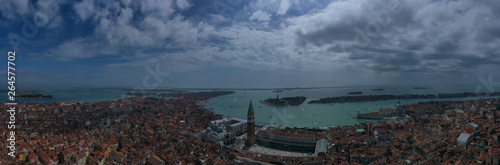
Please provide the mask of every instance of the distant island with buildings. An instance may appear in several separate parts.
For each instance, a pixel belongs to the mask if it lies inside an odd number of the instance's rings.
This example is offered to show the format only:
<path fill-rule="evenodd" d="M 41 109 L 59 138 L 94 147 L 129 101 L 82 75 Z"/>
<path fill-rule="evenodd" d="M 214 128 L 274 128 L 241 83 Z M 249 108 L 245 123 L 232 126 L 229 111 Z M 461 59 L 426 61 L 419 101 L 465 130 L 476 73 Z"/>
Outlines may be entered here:
<path fill-rule="evenodd" d="M 15 98 L 18 99 L 28 100 L 33 99 L 51 99 L 54 97 L 51 95 L 45 94 L 41 94 L 46 91 L 41 90 L 23 89 L 19 90 L 14 91 L 16 92 Z M 5 93 L 11 92 L 8 90 L 0 90 L 0 92 Z"/>
<path fill-rule="evenodd" d="M 297 106 L 301 104 L 307 99 L 305 96 L 287 97 L 279 98 L 279 96 L 278 94 L 276 98 L 270 98 L 260 102 L 267 105 L 276 106 L 280 106 L 282 107 L 290 105 L 291 106 Z"/>
<path fill-rule="evenodd" d="M 45 92 L 44 90 L 40 90 L 28 89 L 21 89 L 17 90 L 16 88 L 16 94 L 25 94 L 40 93 Z M 9 92 L 11 90 L 3 89 L 1 90 L 0 91 L 0 92 L 5 93 Z"/>
<path fill-rule="evenodd" d="M 16 94 L 15 98 L 18 99 L 28 100 L 33 99 L 51 99 L 54 97 L 51 95 L 45 94 L 41 94 L 46 91 L 40 90 L 28 90 L 22 89 L 24 90 L 16 90 Z M 9 91 L 3 90 L 1 91 L 6 93 Z"/>
<path fill-rule="evenodd" d="M 463 93 L 441 93 L 436 95 L 432 94 L 417 94 L 395 95 L 373 95 L 351 96 L 328 97 L 310 101 L 309 104 L 318 104 L 333 103 L 356 102 L 376 101 L 383 100 L 387 100 L 410 99 L 425 99 L 448 98 L 456 98 L 477 97 L 500 96 L 500 92 L 484 93 L 475 93 L 465 92 Z"/>
<path fill-rule="evenodd" d="M 53 97 L 52 95 L 48 95 L 35 93 L 33 94 L 21 94 L 15 97 L 18 99 L 52 99 Z"/>

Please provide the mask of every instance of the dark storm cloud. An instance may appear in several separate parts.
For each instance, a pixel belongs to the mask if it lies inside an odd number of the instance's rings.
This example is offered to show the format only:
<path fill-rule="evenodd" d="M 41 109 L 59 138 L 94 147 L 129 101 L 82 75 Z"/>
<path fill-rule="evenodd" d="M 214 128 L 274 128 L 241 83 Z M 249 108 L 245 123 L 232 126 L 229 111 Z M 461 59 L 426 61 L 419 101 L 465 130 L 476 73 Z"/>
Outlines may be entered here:
<path fill-rule="evenodd" d="M 492 42 L 498 39 L 500 39 L 500 26 L 499 24 L 491 26 L 482 28 L 478 33 L 476 40 L 478 42 Z M 500 22 L 498 22 L 496 23 L 500 23 Z M 480 28 L 479 26 L 478 28 Z"/>
<path fill-rule="evenodd" d="M 468 56 L 464 56 L 458 59 L 460 59 L 459 65 L 463 67 L 475 67 L 475 66 L 488 64 L 499 65 L 500 63 L 499 61 L 491 57 L 486 57 Z"/>
<path fill-rule="evenodd" d="M 416 67 L 420 64 L 420 60 L 413 53 L 409 52 L 392 51 L 391 53 L 387 53 L 390 51 L 385 50 L 386 53 L 356 53 L 350 56 L 350 59 L 355 60 L 363 60 L 367 61 L 366 64 L 367 68 L 369 68 L 377 72 L 405 72 L 410 71 L 414 72 L 417 70 L 421 70 Z"/>
<path fill-rule="evenodd" d="M 327 26 L 321 29 L 305 34 L 301 31 L 296 31 L 297 38 L 297 42 L 300 46 L 304 46 L 309 43 L 315 44 L 316 46 L 320 46 L 326 43 L 331 43 L 337 41 L 353 41 L 353 27 L 359 27 L 363 26 L 367 19 L 353 21 L 356 18 L 345 18 L 351 20 L 351 21 L 339 24 Z"/>
<path fill-rule="evenodd" d="M 438 52 L 449 53 L 454 53 L 458 48 L 459 50 L 459 46 L 457 42 L 450 40 L 446 40 L 439 43 L 435 46 L 435 50 Z"/>
<path fill-rule="evenodd" d="M 485 65 L 498 65 L 500 47 L 490 45 L 499 44 L 500 34 L 500 18 L 497 17 L 500 6 L 498 1 L 485 1 L 477 2 L 458 0 L 460 1 L 442 1 L 420 2 L 400 0 L 402 10 L 396 14 L 380 14 L 387 10 L 387 6 L 379 5 L 389 1 L 343 1 L 344 5 L 338 2 L 337 6 L 355 6 L 360 3 L 357 7 L 352 7 L 349 14 L 337 18 L 334 11 L 331 15 L 336 20 L 328 23 L 321 22 L 327 19 L 319 19 L 314 22 L 310 22 L 312 29 L 306 32 L 301 31 L 297 32 L 297 44 L 306 48 L 311 45 L 318 46 L 332 45 L 328 51 L 339 53 L 347 53 L 349 59 L 365 63 L 367 67 L 377 72 L 383 72 L 420 71 L 424 72 L 435 71 L 446 71 L 452 68 L 458 70 L 466 68 L 473 68 Z M 326 10 L 336 10 L 335 6 L 330 6 Z M 432 61 L 442 61 L 436 64 Z M 440 65 L 429 66 L 435 64 Z"/>

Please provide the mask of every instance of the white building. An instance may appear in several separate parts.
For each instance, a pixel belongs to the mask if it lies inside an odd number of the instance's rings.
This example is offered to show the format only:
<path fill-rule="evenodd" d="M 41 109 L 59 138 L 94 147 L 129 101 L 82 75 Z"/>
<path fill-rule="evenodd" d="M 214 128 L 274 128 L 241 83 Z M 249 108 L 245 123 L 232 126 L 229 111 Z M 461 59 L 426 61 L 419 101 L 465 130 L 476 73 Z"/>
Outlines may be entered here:
<path fill-rule="evenodd" d="M 247 120 L 238 118 L 230 117 L 229 118 L 225 118 L 217 120 L 211 121 L 210 123 L 205 130 L 201 132 L 202 134 L 202 139 L 205 141 L 213 143 L 230 144 L 234 142 L 235 141 L 234 137 L 246 133 L 246 126 Z"/>
<path fill-rule="evenodd" d="M 213 121 L 211 121 L 211 124 L 221 124 L 225 126 L 228 130 L 228 131 L 233 133 L 236 135 L 240 135 L 246 133 L 246 126 L 247 120 L 233 117 L 228 117 L 230 118 L 225 118 Z"/>
<path fill-rule="evenodd" d="M 461 145 L 460 144 L 464 146 L 466 149 L 467 144 L 470 143 L 471 139 L 472 141 L 472 137 L 471 134 L 465 133 L 460 133 L 462 134 L 458 137 L 457 141 L 457 145 Z"/>

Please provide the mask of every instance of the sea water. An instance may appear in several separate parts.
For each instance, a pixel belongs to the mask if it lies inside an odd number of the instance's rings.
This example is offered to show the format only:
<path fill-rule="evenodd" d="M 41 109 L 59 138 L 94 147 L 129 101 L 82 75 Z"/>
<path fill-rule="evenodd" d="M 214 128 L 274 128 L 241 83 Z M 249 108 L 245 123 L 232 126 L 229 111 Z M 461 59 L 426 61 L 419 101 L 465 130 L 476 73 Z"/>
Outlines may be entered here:
<path fill-rule="evenodd" d="M 479 99 L 474 97 L 470 98 L 426 99 L 414 99 L 386 100 L 363 102 L 354 102 L 323 104 L 308 104 L 307 102 L 325 97 L 350 96 L 348 93 L 358 91 L 364 93 L 361 95 L 380 95 L 384 94 L 393 95 L 416 94 L 428 94 L 470 92 L 475 92 L 476 86 L 450 86 L 436 87 L 429 89 L 415 89 L 409 86 L 391 86 L 389 87 L 358 86 L 354 87 L 323 88 L 311 89 L 302 89 L 284 90 L 283 92 L 275 93 L 271 90 L 236 90 L 234 94 L 216 97 L 205 103 L 205 107 L 216 113 L 229 117 L 236 117 L 246 119 L 250 100 L 252 100 L 255 116 L 256 125 L 275 124 L 279 124 L 288 127 L 324 127 L 348 125 L 366 121 L 366 119 L 358 119 L 352 118 L 358 113 L 375 112 L 382 108 L 394 108 L 396 103 L 406 104 L 410 104 L 435 100 L 436 101 L 442 101 L 472 99 Z M 280 97 L 306 96 L 307 100 L 302 104 L 298 106 L 293 106 L 279 107 L 262 104 L 261 101 L 270 98 L 275 98 Z M 375 88 L 384 88 L 384 91 L 371 91 Z M 476 91 L 480 93 L 486 91 Z"/>

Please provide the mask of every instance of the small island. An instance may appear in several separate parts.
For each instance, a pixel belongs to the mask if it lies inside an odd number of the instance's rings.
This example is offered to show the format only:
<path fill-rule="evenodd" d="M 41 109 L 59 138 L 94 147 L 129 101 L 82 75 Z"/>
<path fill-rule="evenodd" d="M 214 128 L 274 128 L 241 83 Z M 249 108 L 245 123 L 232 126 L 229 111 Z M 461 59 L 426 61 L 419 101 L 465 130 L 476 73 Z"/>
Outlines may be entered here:
<path fill-rule="evenodd" d="M 208 99 L 216 97 L 225 95 L 229 95 L 235 93 L 234 91 L 206 91 L 202 92 L 186 92 L 176 93 L 164 94 L 160 94 L 157 96 L 164 97 L 182 97 L 197 98 L 201 98 L 204 100 L 208 100 Z"/>
<path fill-rule="evenodd" d="M 42 90 L 28 89 L 22 89 L 20 90 L 16 90 L 16 93 L 19 94 L 28 94 L 39 93 L 46 92 Z M 0 90 L 0 92 L 4 92 L 5 93 L 10 92 L 10 90 L 5 89 L 1 89 L 3 90 Z"/>
<path fill-rule="evenodd" d="M 306 97 L 304 96 L 288 97 L 284 97 L 280 99 L 278 95 L 277 96 L 276 98 L 270 98 L 260 102 L 268 105 L 277 106 L 279 106 L 284 107 L 288 105 L 293 106 L 297 106 L 303 103 L 306 99 Z"/>
<path fill-rule="evenodd" d="M 363 94 L 363 92 L 357 91 L 355 92 L 350 92 L 347 94 Z"/>

